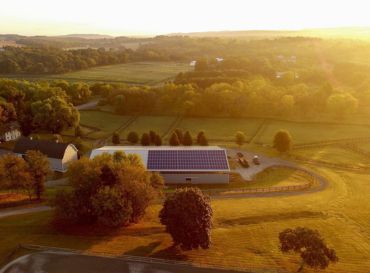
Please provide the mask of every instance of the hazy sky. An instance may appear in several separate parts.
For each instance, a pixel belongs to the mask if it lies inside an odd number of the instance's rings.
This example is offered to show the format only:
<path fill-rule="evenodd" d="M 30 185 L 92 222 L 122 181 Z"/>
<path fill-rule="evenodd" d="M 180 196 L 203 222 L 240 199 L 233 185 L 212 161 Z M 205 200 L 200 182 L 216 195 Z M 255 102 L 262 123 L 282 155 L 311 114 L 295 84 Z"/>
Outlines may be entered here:
<path fill-rule="evenodd" d="M 296 29 L 326 27 L 353 26 L 370 26 L 370 18 L 369 13 L 370 1 L 365 0 L 227 0 L 101 0 L 2 0 L 0 6 L 0 33 L 16 33 L 28 35 L 53 35 L 77 33 L 96 33 L 116 35 L 133 35 L 162 34 L 176 32 L 187 32 L 221 30 L 285 29 Z"/>

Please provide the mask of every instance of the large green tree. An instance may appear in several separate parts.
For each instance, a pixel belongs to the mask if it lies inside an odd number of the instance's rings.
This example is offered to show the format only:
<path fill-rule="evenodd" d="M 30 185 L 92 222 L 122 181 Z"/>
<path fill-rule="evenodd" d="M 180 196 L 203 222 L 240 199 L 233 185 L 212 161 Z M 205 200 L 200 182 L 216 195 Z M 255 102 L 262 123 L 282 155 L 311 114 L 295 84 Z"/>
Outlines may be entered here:
<path fill-rule="evenodd" d="M 1 169 L 0 178 L 0 188 L 5 189 L 14 190 L 18 190 L 23 191 L 28 194 L 29 198 L 32 198 L 34 181 L 28 165 L 24 159 L 13 154 L 6 154 L 0 158 L 0 171 Z"/>
<path fill-rule="evenodd" d="M 146 170 L 138 156 L 121 154 L 115 155 L 104 154 L 91 159 L 83 158 L 70 164 L 67 174 L 72 190 L 68 192 L 59 192 L 55 200 L 55 217 L 57 221 L 62 223 L 89 224 L 99 224 L 114 227 L 126 225 L 138 222 L 143 216 L 147 208 L 156 197 L 160 195 L 160 189 L 152 185 L 150 175 Z"/>
<path fill-rule="evenodd" d="M 178 190 L 173 194 L 168 196 L 159 215 L 161 223 L 166 226 L 166 230 L 171 236 L 175 245 L 179 245 L 186 250 L 201 248 L 206 249 L 210 247 L 211 243 L 211 232 L 213 212 L 211 206 L 209 197 L 201 192 L 198 188 L 187 188 Z"/>
<path fill-rule="evenodd" d="M 80 116 L 78 110 L 71 104 L 61 97 L 54 96 L 44 100 L 35 101 L 31 105 L 31 110 L 33 117 L 33 121 L 36 126 L 41 129 L 45 129 L 50 131 L 53 133 L 59 133 L 66 129 L 70 127 L 74 127 L 79 124 Z"/>
<path fill-rule="evenodd" d="M 238 131 L 235 136 L 235 140 L 236 144 L 239 144 L 237 145 L 242 146 L 246 141 L 246 137 L 244 133 L 239 131 Z"/>
<path fill-rule="evenodd" d="M 292 145 L 292 138 L 289 132 L 285 130 L 280 130 L 275 134 L 273 142 L 273 147 L 281 153 L 286 152 L 290 150 Z"/>
<path fill-rule="evenodd" d="M 318 231 L 302 227 L 298 227 L 294 229 L 287 229 L 283 231 L 279 234 L 280 248 L 283 253 L 293 252 L 299 254 L 302 260 L 301 264 L 296 272 L 302 272 L 305 265 L 317 270 L 318 269 L 326 269 L 329 265 L 329 263 L 336 263 L 338 260 L 335 250 L 328 247 L 325 242 L 320 235 Z"/>
<path fill-rule="evenodd" d="M 40 200 L 42 195 L 45 190 L 45 184 L 48 174 L 51 173 L 50 164 L 48 159 L 47 156 L 38 151 L 33 151 L 31 150 L 26 153 L 25 159 L 28 165 L 30 174 L 32 175 L 33 181 L 33 187 L 34 193 L 36 196 L 38 200 Z"/>

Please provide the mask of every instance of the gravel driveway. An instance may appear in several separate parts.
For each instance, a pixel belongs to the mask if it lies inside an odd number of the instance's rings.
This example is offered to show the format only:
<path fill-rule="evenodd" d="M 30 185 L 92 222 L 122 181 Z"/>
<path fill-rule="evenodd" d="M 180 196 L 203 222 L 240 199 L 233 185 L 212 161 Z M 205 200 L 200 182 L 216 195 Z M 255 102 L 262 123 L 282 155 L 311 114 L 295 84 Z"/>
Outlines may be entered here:
<path fill-rule="evenodd" d="M 233 170 L 241 175 L 244 180 L 249 181 L 253 180 L 256 174 L 257 174 L 270 167 L 276 166 L 296 168 L 298 169 L 299 165 L 295 163 L 278 158 L 274 157 L 270 157 L 256 153 L 250 152 L 244 150 L 234 149 L 227 149 L 228 156 L 232 158 L 237 158 L 237 154 L 238 152 L 242 153 L 249 163 L 250 167 L 248 168 L 239 167 Z M 260 165 L 256 165 L 251 161 L 256 154 L 259 157 Z"/>

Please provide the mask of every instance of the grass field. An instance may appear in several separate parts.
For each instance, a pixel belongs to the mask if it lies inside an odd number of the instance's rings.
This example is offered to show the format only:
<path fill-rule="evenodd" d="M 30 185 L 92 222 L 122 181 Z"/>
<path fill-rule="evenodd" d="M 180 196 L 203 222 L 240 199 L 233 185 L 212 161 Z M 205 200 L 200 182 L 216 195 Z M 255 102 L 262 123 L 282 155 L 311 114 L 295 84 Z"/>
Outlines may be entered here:
<path fill-rule="evenodd" d="M 69 81 L 82 81 L 91 83 L 96 82 L 115 82 L 133 84 L 144 84 L 151 85 L 160 83 L 176 76 L 178 73 L 187 71 L 191 68 L 188 64 L 171 62 L 138 62 L 136 63 L 131 63 L 96 67 L 90 69 L 54 75 L 3 75 L 4 77 L 11 78 L 16 78 L 32 80 L 48 80 L 61 79 Z"/>
<path fill-rule="evenodd" d="M 285 228 L 299 226 L 305 226 L 317 229 L 322 233 L 329 245 L 335 248 L 340 259 L 338 264 L 329 267 L 326 272 L 361 273 L 370 272 L 370 205 L 368 201 L 368 193 L 370 189 L 370 179 L 368 175 L 320 169 L 319 172 L 329 178 L 331 182 L 328 189 L 318 193 L 286 197 L 212 200 L 212 204 L 214 211 L 214 228 L 212 232 L 213 245 L 209 250 L 197 250 L 182 252 L 174 251 L 171 247 L 171 239 L 159 222 L 157 217 L 160 205 L 152 206 L 141 223 L 108 235 L 90 231 L 76 231 L 72 234 L 63 234 L 56 231 L 49 224 L 51 213 L 46 212 L 29 215 L 9 217 L 0 220 L 0 254 L 3 258 L 18 242 L 65 247 L 83 250 L 87 252 L 103 252 L 118 256 L 123 254 L 138 255 L 166 258 L 173 258 L 216 266 L 229 266 L 256 269 L 266 269 L 266 272 L 276 272 L 273 270 L 287 270 L 291 272 L 298 267 L 299 259 L 292 255 L 282 255 L 278 248 L 278 234 Z M 304 272 L 314 272 L 309 269 Z"/>
<path fill-rule="evenodd" d="M 133 122 L 123 131 L 121 133 L 121 137 L 126 138 L 128 133 L 131 131 L 135 131 L 140 135 L 145 132 L 148 134 L 149 130 L 153 130 L 159 134 L 162 135 L 167 132 L 167 131 L 176 118 L 177 117 L 165 116 L 140 116 Z"/>
<path fill-rule="evenodd" d="M 117 130 L 122 126 L 128 121 L 130 117 L 117 115 L 105 112 L 95 111 L 80 111 L 81 121 L 80 121 L 82 125 L 85 125 L 98 128 L 100 129 L 100 131 L 89 134 L 89 137 L 97 138 L 106 137 L 110 135 Z"/>
<path fill-rule="evenodd" d="M 270 120 L 266 122 L 254 140 L 254 141 L 267 144 L 271 144 L 274 135 L 278 130 L 283 129 L 287 130 L 291 133 L 294 144 L 302 144 L 322 141 L 339 140 L 344 139 L 370 137 L 370 126 L 331 124 L 286 122 Z M 235 119 L 231 118 L 183 118 L 176 127 L 190 131 L 194 137 L 199 131 L 204 130 L 211 142 L 233 141 L 237 131 L 243 131 L 249 140 L 261 127 L 263 120 L 256 118 Z M 113 113 L 94 111 L 81 111 L 81 124 L 99 128 L 102 131 L 93 133 L 89 136 L 96 138 L 109 134 L 111 134 L 127 122 L 130 117 L 117 115 Z M 124 139 L 129 131 L 136 131 L 140 134 L 150 130 L 154 130 L 161 134 L 168 132 L 176 117 L 164 116 L 140 116 L 124 130 L 119 131 Z M 370 147 L 370 143 L 360 144 L 366 147 Z M 170 137 L 167 134 L 166 138 Z M 67 132 L 70 134 L 74 132 Z"/>
<path fill-rule="evenodd" d="M 189 130 L 194 136 L 200 131 L 204 130 L 209 139 L 226 140 L 233 140 L 237 131 L 243 131 L 247 137 L 253 136 L 256 132 L 262 121 L 261 119 L 239 119 L 217 118 L 183 118 L 178 127 L 184 130 Z"/>
<path fill-rule="evenodd" d="M 310 159 L 331 163 L 343 164 L 355 166 L 370 166 L 369 158 L 362 155 L 346 149 L 340 147 L 332 146 L 325 146 L 323 147 L 316 147 L 310 148 L 294 149 L 291 153 L 295 155 L 301 156 L 305 158 Z"/>
<path fill-rule="evenodd" d="M 258 141 L 264 143 L 271 143 L 274 135 L 278 130 L 283 129 L 289 131 L 292 136 L 294 143 L 298 144 L 322 141 L 327 140 L 333 140 L 351 138 L 370 137 L 370 127 L 366 126 L 352 125 L 334 125 L 314 123 L 300 123 L 292 122 L 272 121 L 268 121 L 263 130 L 259 136 Z"/>

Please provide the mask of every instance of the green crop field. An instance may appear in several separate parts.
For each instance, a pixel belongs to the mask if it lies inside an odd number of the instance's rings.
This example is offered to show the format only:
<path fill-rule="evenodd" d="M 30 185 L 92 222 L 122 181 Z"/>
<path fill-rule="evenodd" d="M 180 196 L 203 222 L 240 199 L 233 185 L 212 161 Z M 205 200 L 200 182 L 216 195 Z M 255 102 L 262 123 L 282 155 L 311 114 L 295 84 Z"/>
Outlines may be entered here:
<path fill-rule="evenodd" d="M 151 85 L 160 83 L 168 79 L 175 77 L 178 73 L 187 71 L 191 68 L 188 64 L 171 62 L 138 62 L 136 63 L 130 63 L 114 65 L 102 66 L 84 70 L 54 75 L 4 75 L 4 77 L 11 78 L 17 78 L 29 80 L 49 80 L 60 79 L 70 81 L 82 81 L 91 83 L 96 82 L 115 82 L 133 84 L 144 84 Z"/>
<path fill-rule="evenodd" d="M 221 118 L 184 118 L 177 127 L 185 130 L 189 130 L 194 136 L 200 131 L 204 130 L 209 139 L 224 140 L 233 140 L 236 132 L 240 131 L 244 132 L 247 137 L 252 137 L 256 132 L 262 122 L 262 119 L 243 119 Z"/>
<path fill-rule="evenodd" d="M 175 121 L 176 117 L 166 116 L 140 116 L 135 120 L 122 132 L 121 133 L 121 137 L 126 138 L 127 134 L 131 131 L 135 131 L 140 135 L 145 132 L 149 132 L 149 130 L 153 130 L 157 133 L 161 135 L 162 135 L 168 131 L 172 123 Z"/>
<path fill-rule="evenodd" d="M 259 142 L 271 144 L 274 135 L 278 130 L 283 129 L 289 131 L 292 136 L 294 143 L 297 144 L 341 139 L 352 138 L 370 137 L 370 127 L 361 125 L 349 125 L 331 124 L 309 123 L 286 122 L 280 121 L 268 121 L 258 138 Z"/>

